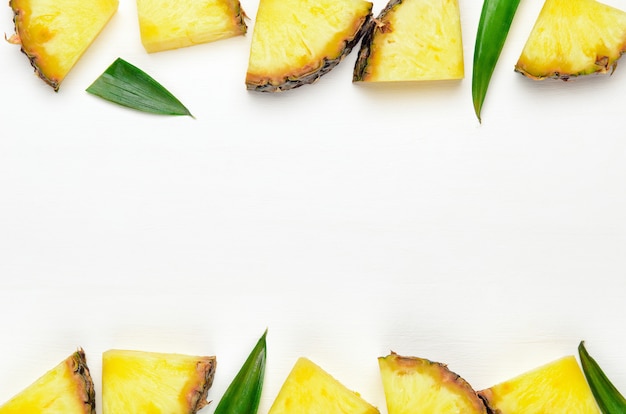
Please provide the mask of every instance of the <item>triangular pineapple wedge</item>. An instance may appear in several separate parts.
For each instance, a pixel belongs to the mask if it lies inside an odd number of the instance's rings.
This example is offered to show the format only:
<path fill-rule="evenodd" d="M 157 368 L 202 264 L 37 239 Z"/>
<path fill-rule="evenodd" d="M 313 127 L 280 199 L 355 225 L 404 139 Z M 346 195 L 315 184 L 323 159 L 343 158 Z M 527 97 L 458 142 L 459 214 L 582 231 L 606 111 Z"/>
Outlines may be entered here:
<path fill-rule="evenodd" d="M 238 0 L 137 0 L 137 6 L 141 40 L 144 47 L 149 53 L 191 46 L 245 34 L 247 30 L 247 26 L 243 19 L 245 15 Z"/>
<path fill-rule="evenodd" d="M 464 75 L 463 48 L 459 5 L 457 0 L 391 0 L 369 27 L 363 38 L 354 72 L 353 80 L 371 82 L 463 79 Z"/>
<path fill-rule="evenodd" d="M 574 356 L 567 356 L 510 379 L 479 392 L 479 394 L 495 414 L 543 414 L 548 413 L 579 414 L 600 414 L 593 395 Z"/>
<path fill-rule="evenodd" d="M 268 413 L 270 414 L 379 414 L 378 410 L 364 400 L 356 393 L 350 390 L 328 373 L 308 359 L 303 357 L 298 359 L 282 386 Z"/>
<path fill-rule="evenodd" d="M 213 381 L 216 365 L 215 357 L 123 350 L 109 350 L 103 354 L 102 377 L 102 388 L 103 414 L 161 413 L 174 414 L 193 414 L 208 404 L 206 398 Z"/>
<path fill-rule="evenodd" d="M 387 356 L 378 358 L 387 407 L 389 414 L 440 413 L 486 414 L 486 407 L 471 386 L 463 379 L 448 369 L 446 365 L 421 358 L 400 356 L 394 353 Z"/>
<path fill-rule="evenodd" d="M 84 351 L 80 349 L 37 380 L 10 400 L 0 407 L 0 414 L 37 414 L 52 413 L 75 414 L 96 414 L 94 385 L 87 365 Z"/>
<path fill-rule="evenodd" d="M 20 45 L 22 50 L 28 57 L 37 74 L 56 91 L 68 73 L 99 34 L 118 9 L 118 0 L 10 0 L 9 4 L 14 13 L 15 34 L 8 41 Z"/>
<path fill-rule="evenodd" d="M 277 92 L 291 89 L 314 82 L 335 67 L 348 54 L 361 38 L 367 23 L 371 17 L 372 3 L 364 0 L 260 0 L 254 27 L 246 79 L 247 89 L 265 92 Z"/>
<path fill-rule="evenodd" d="M 549 78 L 567 80 L 572 77 L 596 73 L 604 73 L 614 70 L 618 59 L 626 50 L 626 12 L 592 0 L 546 0 L 514 69 L 530 78 L 538 80 Z"/>

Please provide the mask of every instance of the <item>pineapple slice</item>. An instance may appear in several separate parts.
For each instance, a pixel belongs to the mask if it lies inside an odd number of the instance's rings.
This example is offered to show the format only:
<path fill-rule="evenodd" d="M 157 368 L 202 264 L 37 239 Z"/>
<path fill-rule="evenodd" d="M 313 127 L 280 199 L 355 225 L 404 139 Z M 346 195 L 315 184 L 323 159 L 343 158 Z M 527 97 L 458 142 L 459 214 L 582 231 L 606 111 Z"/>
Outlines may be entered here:
<path fill-rule="evenodd" d="M 462 79 L 464 75 L 463 48 L 459 5 L 457 0 L 391 0 L 369 27 L 363 39 L 354 71 L 353 81 L 368 81 L 366 82 L 437 80 Z"/>
<path fill-rule="evenodd" d="M 530 78 L 537 80 L 548 78 L 567 80 L 575 76 L 613 71 L 621 54 L 626 50 L 626 12 L 592 0 L 546 0 L 516 65 L 515 70 Z"/>
<path fill-rule="evenodd" d="M 593 395 L 574 356 L 567 356 L 525 373 L 479 392 L 479 394 L 495 414 L 532 414 L 555 413 L 580 414 L 600 414 Z"/>
<path fill-rule="evenodd" d="M 191 46 L 197 44 L 210 42 L 245 34 L 247 30 L 247 26 L 244 20 L 245 15 L 238 0 L 201 0 L 197 1 L 183 0 L 137 0 L 137 6 L 141 40 L 146 51 L 150 53 Z"/>
<path fill-rule="evenodd" d="M 378 410 L 364 400 L 357 394 L 347 388 L 337 380 L 307 358 L 299 358 L 284 383 L 270 409 L 268 414 L 300 414 L 304 413 L 309 414 L 379 414 Z"/>
<path fill-rule="evenodd" d="M 378 358 L 388 412 L 390 414 L 431 413 L 447 413 L 486 414 L 486 408 L 483 402 L 469 384 L 459 376 L 448 369 L 446 365 L 421 358 L 399 356 L 395 352 L 387 356 Z"/>
<path fill-rule="evenodd" d="M 296 88 L 305 84 L 313 83 L 340 63 L 343 58 L 347 56 L 360 39 L 371 17 L 372 3 L 364 0 L 260 0 L 253 33 L 246 79 L 247 89 L 265 92 L 276 92 Z"/>
<path fill-rule="evenodd" d="M 72 68 L 99 34 L 118 9 L 118 0 L 10 0 L 9 4 L 14 14 L 15 34 L 8 40 L 12 43 L 18 44 L 29 59 L 37 75 L 57 91 L 61 83 Z"/>
<path fill-rule="evenodd" d="M 110 350 L 103 353 L 102 385 L 103 414 L 157 413 L 178 414 L 193 414 L 208 404 L 206 397 L 213 380 L 216 366 L 215 357 L 160 353 L 125 350 Z"/>
<path fill-rule="evenodd" d="M 94 385 L 87 365 L 84 351 L 80 349 L 45 374 L 6 403 L 0 407 L 0 414 L 27 414 L 50 413 L 77 414 L 95 414 L 95 398 Z"/>

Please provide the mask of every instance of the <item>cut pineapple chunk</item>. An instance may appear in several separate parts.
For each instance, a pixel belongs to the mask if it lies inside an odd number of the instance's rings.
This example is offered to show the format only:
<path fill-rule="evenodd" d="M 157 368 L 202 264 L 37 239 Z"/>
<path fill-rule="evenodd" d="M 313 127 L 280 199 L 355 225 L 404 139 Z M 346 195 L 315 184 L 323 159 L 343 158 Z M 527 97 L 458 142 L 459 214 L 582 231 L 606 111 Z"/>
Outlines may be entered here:
<path fill-rule="evenodd" d="M 484 404 L 473 389 L 466 381 L 450 370 L 443 364 L 416 357 L 403 357 L 391 352 L 389 356 L 378 358 L 388 412 L 390 414 L 431 413 L 448 413 L 483 414 L 487 412 Z"/>
<path fill-rule="evenodd" d="M 503 382 L 478 393 L 496 414 L 537 414 L 552 413 L 575 414 L 600 414 L 592 393 L 574 356 L 567 356 Z"/>
<path fill-rule="evenodd" d="M 335 67 L 352 49 L 359 41 L 371 16 L 372 3 L 364 0 L 260 0 L 252 38 L 246 81 L 247 89 L 266 92 L 275 92 L 291 89 L 314 82 Z"/>
<path fill-rule="evenodd" d="M 457 0 L 390 0 L 374 22 L 370 24 L 362 42 L 354 72 L 353 80 L 374 82 L 385 81 L 409 81 L 462 79 L 464 75 L 463 48 L 459 5 Z"/>
<path fill-rule="evenodd" d="M 270 409 L 268 414 L 379 414 L 378 410 L 364 400 L 357 394 L 347 388 L 337 380 L 307 358 L 299 358 L 284 383 Z"/>
<path fill-rule="evenodd" d="M 37 74 L 56 91 L 65 77 L 102 30 L 118 9 L 118 0 L 10 0 L 9 3 L 14 13 L 15 34 L 9 39 L 12 43 L 19 44 L 22 50 L 28 57 Z"/>
<path fill-rule="evenodd" d="M 84 351 L 80 349 L 3 405 L 0 408 L 0 414 L 35 414 L 52 413 L 75 414 L 95 414 L 95 398 L 94 385 L 87 365 Z"/>
<path fill-rule="evenodd" d="M 546 0 L 516 65 L 515 70 L 530 78 L 538 80 L 548 78 L 567 80 L 571 77 L 596 73 L 604 73 L 614 70 L 618 59 L 626 49 L 626 12 L 592 0 Z"/>
<path fill-rule="evenodd" d="M 137 0 L 137 5 L 141 40 L 144 47 L 149 53 L 191 46 L 197 44 L 206 43 L 245 34 L 247 30 L 247 26 L 244 21 L 244 13 L 238 0 Z"/>
<path fill-rule="evenodd" d="M 110 350 L 103 353 L 102 385 L 103 414 L 157 413 L 178 414 L 193 414 L 208 404 L 206 397 L 214 377 L 216 362 L 215 357 L 122 350 Z"/>

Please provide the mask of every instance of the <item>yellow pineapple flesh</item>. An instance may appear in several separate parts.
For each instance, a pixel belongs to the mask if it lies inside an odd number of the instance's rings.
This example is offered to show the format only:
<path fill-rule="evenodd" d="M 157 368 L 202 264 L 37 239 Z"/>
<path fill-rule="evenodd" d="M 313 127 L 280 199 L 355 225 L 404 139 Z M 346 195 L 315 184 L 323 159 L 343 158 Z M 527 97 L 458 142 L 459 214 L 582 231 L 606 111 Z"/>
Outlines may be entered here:
<path fill-rule="evenodd" d="M 216 357 L 124 350 L 109 350 L 103 354 L 102 377 L 102 394 L 103 414 L 155 413 L 180 414 L 193 414 L 208 404 L 206 398 L 213 381 L 216 365 Z"/>
<path fill-rule="evenodd" d="M 331 375 L 308 359 L 303 357 L 298 359 L 282 386 L 268 413 L 270 414 L 379 414 L 378 410 L 363 399 L 356 393 L 350 390 Z"/>
<path fill-rule="evenodd" d="M 383 385 L 388 412 L 390 414 L 433 413 L 447 413 L 486 414 L 486 407 L 477 394 L 467 382 L 449 369 L 443 364 L 422 358 L 401 356 L 394 353 L 387 356 L 378 358 L 381 377 Z"/>
<path fill-rule="evenodd" d="M 291 89 L 314 82 L 338 65 L 359 41 L 371 16 L 372 3 L 364 0 L 260 0 L 252 37 L 248 67 L 246 77 L 247 89 L 265 92 L 277 92 Z"/>
<path fill-rule="evenodd" d="M 567 80 L 572 77 L 597 73 L 604 73 L 614 70 L 618 60 L 626 48 L 626 12 L 593 0 L 546 0 L 519 58 L 515 70 L 530 78 L 537 80 L 548 78 Z"/>
<path fill-rule="evenodd" d="M 186 47 L 246 34 L 247 26 L 244 20 L 245 15 L 238 0 L 137 0 L 137 6 L 141 40 L 146 51 L 150 53 Z"/>
<path fill-rule="evenodd" d="M 74 414 L 96 414 L 94 385 L 88 368 L 84 351 L 81 348 L 0 407 L 0 414 L 36 414 L 51 413 Z"/>
<path fill-rule="evenodd" d="M 355 67 L 353 80 L 371 82 L 463 79 L 464 75 L 463 50 L 460 15 L 458 0 L 391 0 L 369 27 L 363 39 Z"/>
<path fill-rule="evenodd" d="M 118 6 L 118 0 L 10 0 L 9 4 L 14 14 L 15 33 L 9 40 L 13 43 L 20 45 L 22 50 L 28 57 L 37 74 L 56 91 L 72 68 L 96 38 L 117 10 Z"/>
<path fill-rule="evenodd" d="M 527 372 L 482 391 L 478 394 L 484 399 L 491 410 L 496 414 L 537 414 L 552 413 L 575 414 L 600 414 L 593 395 L 574 356 L 567 356 Z"/>

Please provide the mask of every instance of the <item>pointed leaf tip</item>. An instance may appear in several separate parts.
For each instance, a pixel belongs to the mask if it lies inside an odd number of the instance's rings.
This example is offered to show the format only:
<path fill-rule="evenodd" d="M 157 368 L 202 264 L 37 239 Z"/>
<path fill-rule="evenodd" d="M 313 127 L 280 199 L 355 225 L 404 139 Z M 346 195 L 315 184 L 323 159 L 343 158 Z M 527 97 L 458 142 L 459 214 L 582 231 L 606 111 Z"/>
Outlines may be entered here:
<path fill-rule="evenodd" d="M 590 387 L 598 406 L 603 414 L 621 414 L 626 413 L 626 399 L 617 389 L 612 383 L 603 371 L 595 359 L 591 357 L 586 349 L 583 341 L 581 341 L 578 347 L 579 355 L 584 374 Z"/>
<path fill-rule="evenodd" d="M 137 67 L 118 57 L 86 90 L 89 93 L 109 101 L 126 107 L 144 112 L 163 115 L 188 116 L 195 118 L 187 108 L 170 92 L 152 77 Z"/>
<path fill-rule="evenodd" d="M 266 360 L 266 338 L 268 330 L 266 330 L 260 338 L 238 373 L 227 389 L 224 395 L 216 407 L 215 414 L 255 414 L 257 413 L 263 386 Z"/>

